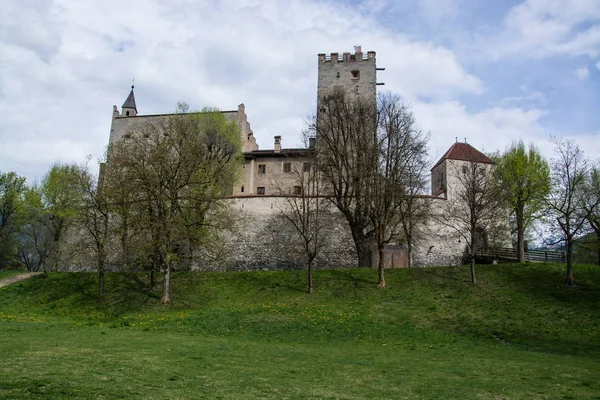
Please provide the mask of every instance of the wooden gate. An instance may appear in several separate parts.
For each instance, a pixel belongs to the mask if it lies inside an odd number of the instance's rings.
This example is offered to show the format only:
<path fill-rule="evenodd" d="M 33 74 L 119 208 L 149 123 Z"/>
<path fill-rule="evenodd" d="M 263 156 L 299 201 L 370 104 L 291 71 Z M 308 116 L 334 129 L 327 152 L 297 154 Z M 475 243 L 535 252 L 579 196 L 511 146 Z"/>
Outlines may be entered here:
<path fill-rule="evenodd" d="M 385 268 L 408 268 L 408 253 L 407 249 L 405 245 L 386 245 L 384 248 L 384 264 Z M 379 263 L 379 254 L 376 248 L 372 252 L 371 263 L 372 267 L 378 267 Z"/>

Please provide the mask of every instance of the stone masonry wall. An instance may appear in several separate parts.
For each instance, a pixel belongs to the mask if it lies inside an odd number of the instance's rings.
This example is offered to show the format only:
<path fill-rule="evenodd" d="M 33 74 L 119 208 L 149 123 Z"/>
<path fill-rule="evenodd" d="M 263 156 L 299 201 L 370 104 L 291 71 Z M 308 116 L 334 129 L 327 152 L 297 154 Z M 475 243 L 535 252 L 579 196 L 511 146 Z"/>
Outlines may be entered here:
<path fill-rule="evenodd" d="M 190 269 L 200 271 L 241 271 L 301 269 L 305 268 L 305 261 L 302 251 L 302 243 L 292 225 L 280 215 L 285 206 L 285 199 L 281 197 L 256 196 L 229 199 L 232 214 L 236 216 L 237 223 L 230 232 L 225 233 L 222 242 L 208 249 L 201 249 L 192 265 L 182 265 L 181 269 Z M 434 217 L 420 229 L 420 233 L 414 241 L 412 267 L 454 265 L 461 262 L 465 247 L 456 233 L 440 225 Z M 320 210 L 324 230 L 322 234 L 324 245 L 318 258 L 316 268 L 349 268 L 357 266 L 357 256 L 348 224 L 333 204 Z M 94 271 L 94 254 L 77 243 L 86 234 L 84 229 L 73 227 L 67 235 L 61 251 L 61 269 L 71 271 Z M 114 269 L 113 260 L 120 253 L 119 242 L 115 239 L 111 244 L 109 269 Z M 433 202 L 434 213 L 440 211 L 442 199 L 427 198 L 423 200 Z"/>

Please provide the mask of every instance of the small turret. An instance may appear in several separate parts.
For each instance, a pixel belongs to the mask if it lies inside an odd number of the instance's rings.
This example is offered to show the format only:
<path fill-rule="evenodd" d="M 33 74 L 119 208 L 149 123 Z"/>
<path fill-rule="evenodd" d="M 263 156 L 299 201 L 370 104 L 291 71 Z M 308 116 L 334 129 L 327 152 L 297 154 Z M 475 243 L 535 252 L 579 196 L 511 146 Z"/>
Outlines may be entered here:
<path fill-rule="evenodd" d="M 122 111 L 121 116 L 127 117 L 132 116 L 136 116 L 138 112 L 137 111 L 137 110 L 134 93 L 134 84 L 133 86 L 132 84 L 130 93 L 122 106 Z"/>

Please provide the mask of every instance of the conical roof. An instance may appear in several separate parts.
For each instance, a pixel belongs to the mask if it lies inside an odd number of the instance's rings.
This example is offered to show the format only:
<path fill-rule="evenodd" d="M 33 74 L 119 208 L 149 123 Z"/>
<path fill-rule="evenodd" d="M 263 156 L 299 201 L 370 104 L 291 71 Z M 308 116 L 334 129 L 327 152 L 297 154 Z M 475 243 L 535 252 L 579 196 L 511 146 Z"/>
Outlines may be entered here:
<path fill-rule="evenodd" d="M 137 109 L 135 100 L 134 91 L 133 92 L 134 87 L 132 86 L 131 90 L 126 100 L 122 106 L 122 108 L 131 108 L 136 110 L 136 114 L 137 113 Z"/>
<path fill-rule="evenodd" d="M 495 164 L 495 162 L 487 156 L 476 149 L 467 143 L 455 142 L 450 148 L 440 159 L 434 166 L 432 170 L 436 168 L 441 162 L 447 159 L 456 160 L 468 161 L 472 162 L 479 163 Z"/>

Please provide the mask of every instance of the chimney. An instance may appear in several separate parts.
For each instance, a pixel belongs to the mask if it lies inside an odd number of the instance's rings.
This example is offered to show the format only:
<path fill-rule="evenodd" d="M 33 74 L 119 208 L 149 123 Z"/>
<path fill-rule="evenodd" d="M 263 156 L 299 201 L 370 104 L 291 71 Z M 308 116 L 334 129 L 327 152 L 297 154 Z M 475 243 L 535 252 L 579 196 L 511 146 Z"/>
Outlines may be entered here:
<path fill-rule="evenodd" d="M 316 142 L 316 138 L 315 137 L 311 137 L 309 138 L 308 147 L 310 149 L 314 149 L 315 147 Z"/>
<path fill-rule="evenodd" d="M 277 135 L 279 136 L 274 136 L 274 152 L 278 153 L 279 152 L 281 151 L 281 136 Z"/>

